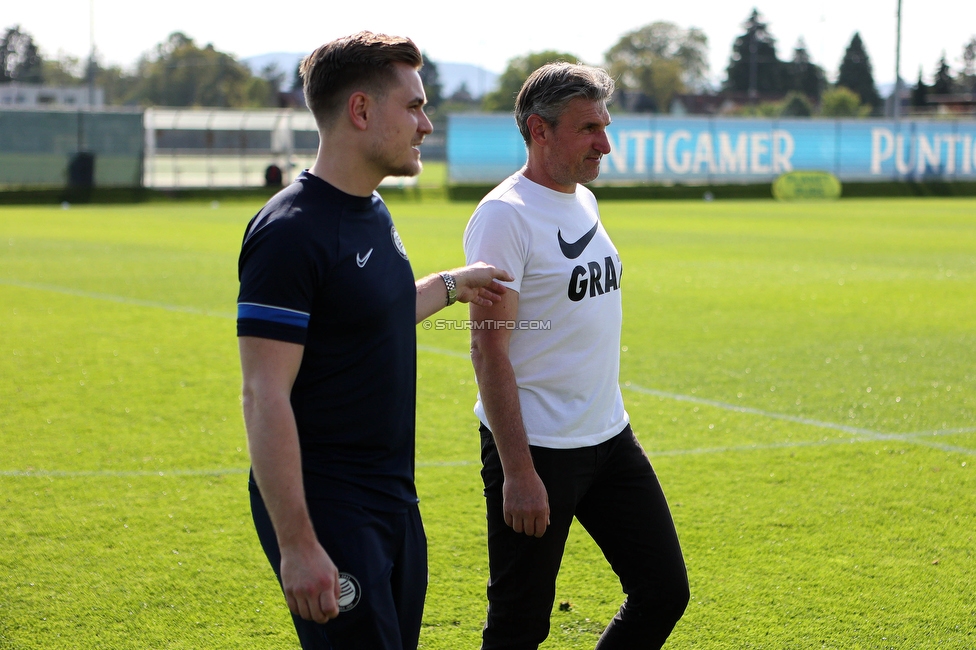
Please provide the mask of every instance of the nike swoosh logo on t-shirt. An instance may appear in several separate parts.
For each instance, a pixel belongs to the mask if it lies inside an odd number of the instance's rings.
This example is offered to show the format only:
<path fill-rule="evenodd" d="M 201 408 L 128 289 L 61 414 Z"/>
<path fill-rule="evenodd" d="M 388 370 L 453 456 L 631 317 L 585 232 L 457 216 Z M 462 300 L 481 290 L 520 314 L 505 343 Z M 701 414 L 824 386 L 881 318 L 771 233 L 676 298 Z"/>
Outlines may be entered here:
<path fill-rule="evenodd" d="M 373 251 L 372 247 L 365 255 L 361 257 L 357 251 L 356 259 L 357 265 L 361 268 L 363 268 L 369 259 Z"/>
<path fill-rule="evenodd" d="M 557 236 L 560 248 L 564 256 L 570 259 L 575 259 L 580 256 L 595 234 L 599 225 L 599 220 L 591 229 L 575 242 L 571 243 L 567 243 L 561 236 L 561 231 L 557 230 Z"/>

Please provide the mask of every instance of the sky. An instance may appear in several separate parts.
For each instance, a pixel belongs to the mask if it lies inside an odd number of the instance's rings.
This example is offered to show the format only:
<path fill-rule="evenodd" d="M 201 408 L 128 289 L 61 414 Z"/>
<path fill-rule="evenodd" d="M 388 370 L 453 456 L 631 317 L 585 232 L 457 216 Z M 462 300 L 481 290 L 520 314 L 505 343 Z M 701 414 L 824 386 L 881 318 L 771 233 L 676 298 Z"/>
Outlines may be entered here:
<path fill-rule="evenodd" d="M 623 34 L 655 21 L 670 21 L 683 28 L 698 27 L 708 36 L 710 76 L 716 84 L 723 80 L 732 45 L 753 7 L 759 9 L 777 43 L 779 58 L 790 59 L 798 39 L 802 37 L 812 58 L 833 78 L 853 34 L 859 30 L 872 64 L 877 84 L 893 83 L 895 74 L 896 0 L 685 0 L 632 2 L 620 0 L 545 2 L 495 0 L 474 11 L 456 0 L 337 2 L 333 0 L 277 3 L 266 0 L 171 0 L 135 4 L 129 0 L 47 0 L 43 2 L 4 1 L 2 28 L 18 25 L 32 36 L 47 58 L 63 53 L 84 58 L 89 52 L 92 33 L 101 62 L 131 67 L 139 57 L 175 31 L 182 31 L 201 45 L 209 43 L 240 58 L 275 52 L 308 52 L 326 41 L 363 29 L 412 37 L 434 62 L 471 63 L 499 73 L 514 56 L 550 49 L 574 53 L 585 63 L 601 64 L 604 54 Z M 901 78 L 914 84 L 920 67 L 929 81 L 944 51 L 953 70 L 960 69 L 963 45 L 976 35 L 976 0 L 902 0 Z"/>

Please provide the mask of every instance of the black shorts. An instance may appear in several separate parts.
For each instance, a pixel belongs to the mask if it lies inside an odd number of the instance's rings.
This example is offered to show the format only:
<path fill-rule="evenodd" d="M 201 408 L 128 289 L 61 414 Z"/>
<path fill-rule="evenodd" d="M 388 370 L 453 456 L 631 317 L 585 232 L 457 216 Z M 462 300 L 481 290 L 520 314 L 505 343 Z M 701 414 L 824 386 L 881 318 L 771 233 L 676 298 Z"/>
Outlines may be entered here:
<path fill-rule="evenodd" d="M 351 575 L 355 580 L 348 583 L 359 593 L 345 590 L 340 605 L 354 605 L 324 625 L 292 615 L 303 650 L 415 650 L 418 643 L 427 584 L 427 560 L 426 539 L 418 507 L 415 503 L 400 512 L 384 512 L 345 502 L 309 499 L 308 508 L 318 539 L 341 574 Z M 250 489 L 252 515 L 261 544 L 280 583 L 280 554 L 272 524 L 257 487 L 252 482 Z"/>

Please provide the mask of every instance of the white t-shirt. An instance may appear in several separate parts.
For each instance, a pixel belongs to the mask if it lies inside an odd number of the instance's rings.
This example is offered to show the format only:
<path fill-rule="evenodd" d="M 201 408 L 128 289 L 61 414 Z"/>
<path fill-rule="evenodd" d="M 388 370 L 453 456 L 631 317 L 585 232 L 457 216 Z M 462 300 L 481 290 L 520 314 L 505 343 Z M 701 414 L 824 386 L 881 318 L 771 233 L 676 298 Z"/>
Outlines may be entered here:
<path fill-rule="evenodd" d="M 528 180 L 520 170 L 491 191 L 479 204 L 465 229 L 464 248 L 468 265 L 481 260 L 511 273 L 515 281 L 502 283 L 519 293 L 518 313 L 510 341 L 510 360 L 514 369 L 523 419 L 529 445 L 565 449 L 597 445 L 619 433 L 629 421 L 618 384 L 622 308 L 619 288 L 622 268 L 619 256 L 601 223 L 596 199 L 588 189 L 579 185 L 573 195 L 555 191 Z M 479 395 L 474 412 L 491 429 Z"/>

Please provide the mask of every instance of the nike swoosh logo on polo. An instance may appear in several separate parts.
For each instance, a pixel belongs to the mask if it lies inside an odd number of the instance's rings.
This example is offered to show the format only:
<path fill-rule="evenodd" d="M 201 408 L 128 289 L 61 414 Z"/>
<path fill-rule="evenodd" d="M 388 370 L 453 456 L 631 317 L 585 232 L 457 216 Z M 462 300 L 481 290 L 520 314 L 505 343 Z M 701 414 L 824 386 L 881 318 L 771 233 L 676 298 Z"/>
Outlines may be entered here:
<path fill-rule="evenodd" d="M 557 230 L 557 236 L 560 248 L 564 256 L 569 259 L 575 259 L 579 257 L 596 233 L 599 225 L 599 221 L 597 221 L 592 228 L 577 241 L 572 243 L 568 243 L 562 238 L 560 230 Z"/>
<path fill-rule="evenodd" d="M 356 259 L 357 265 L 362 269 L 368 261 L 373 251 L 372 247 L 363 257 L 357 251 Z"/>

